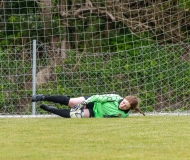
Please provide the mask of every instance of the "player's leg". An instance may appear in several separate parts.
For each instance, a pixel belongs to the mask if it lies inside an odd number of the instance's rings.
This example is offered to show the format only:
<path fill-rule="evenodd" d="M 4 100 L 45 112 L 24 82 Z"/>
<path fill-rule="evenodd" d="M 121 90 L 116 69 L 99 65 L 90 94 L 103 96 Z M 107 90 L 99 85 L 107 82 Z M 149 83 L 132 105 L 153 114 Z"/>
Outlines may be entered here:
<path fill-rule="evenodd" d="M 75 98 L 70 98 L 68 105 L 68 106 L 73 107 L 78 104 L 83 103 L 81 102 L 85 101 L 85 97 L 79 97 Z"/>
<path fill-rule="evenodd" d="M 70 118 L 70 110 L 68 109 L 59 109 L 53 106 L 50 106 L 43 104 L 39 106 L 41 107 L 40 108 L 48 112 L 53 113 L 59 116 L 66 118 Z"/>
<path fill-rule="evenodd" d="M 76 110 L 74 109 L 59 109 L 55 107 L 46 105 L 45 104 L 42 104 L 41 106 L 40 104 L 40 108 L 44 110 L 57 115 L 62 117 L 69 118 L 89 118 L 94 117 L 94 113 L 93 110 L 89 109 L 87 109 L 81 108 Z"/>
<path fill-rule="evenodd" d="M 38 95 L 34 95 L 32 98 L 32 102 L 43 101 L 47 101 L 57 103 L 71 107 L 72 107 L 83 102 L 85 99 L 85 97 L 71 98 L 67 96 L 59 95 L 53 95 L 51 96 L 47 95 L 40 94 Z"/>

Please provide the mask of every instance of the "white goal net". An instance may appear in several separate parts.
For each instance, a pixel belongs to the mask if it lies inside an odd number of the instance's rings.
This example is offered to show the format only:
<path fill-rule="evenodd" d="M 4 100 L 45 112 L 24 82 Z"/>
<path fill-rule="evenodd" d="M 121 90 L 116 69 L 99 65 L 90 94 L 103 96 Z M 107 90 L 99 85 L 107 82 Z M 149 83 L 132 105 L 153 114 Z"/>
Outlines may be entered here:
<path fill-rule="evenodd" d="M 32 115 L 32 105 L 31 98 L 33 90 L 33 79 L 32 75 L 33 61 L 33 40 L 36 40 L 36 94 L 67 95 L 72 97 L 85 96 L 90 96 L 96 94 L 116 93 L 122 96 L 131 95 L 137 95 L 141 100 L 141 109 L 147 113 L 188 113 L 190 106 L 190 0 L 114 0 L 64 0 L 11 0 L 7 1 L 1 0 L 0 3 L 0 115 Z M 46 114 L 38 108 L 38 102 L 36 106 L 36 114 Z"/>

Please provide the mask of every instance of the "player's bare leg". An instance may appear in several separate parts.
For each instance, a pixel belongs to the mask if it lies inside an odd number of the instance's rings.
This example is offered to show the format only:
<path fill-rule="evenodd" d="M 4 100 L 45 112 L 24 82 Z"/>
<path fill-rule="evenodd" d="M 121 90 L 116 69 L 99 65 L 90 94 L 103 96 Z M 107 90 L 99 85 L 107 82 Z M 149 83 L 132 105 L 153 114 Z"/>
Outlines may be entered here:
<path fill-rule="evenodd" d="M 83 103 L 81 102 L 85 101 L 85 98 L 83 97 L 79 97 L 77 98 L 70 98 L 68 105 L 69 107 L 73 107 L 78 104 Z"/>

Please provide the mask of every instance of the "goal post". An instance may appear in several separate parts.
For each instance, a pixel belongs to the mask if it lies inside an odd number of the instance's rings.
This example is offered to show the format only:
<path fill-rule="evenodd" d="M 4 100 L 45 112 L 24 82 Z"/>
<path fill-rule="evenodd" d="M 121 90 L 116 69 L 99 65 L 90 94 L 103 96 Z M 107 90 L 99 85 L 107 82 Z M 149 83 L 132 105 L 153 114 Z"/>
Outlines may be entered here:
<path fill-rule="evenodd" d="M 32 96 L 36 95 L 36 40 L 33 40 L 33 56 L 32 61 L 33 59 L 32 72 Z M 34 102 L 32 102 L 32 115 L 35 115 L 36 113 L 36 103 Z"/>
<path fill-rule="evenodd" d="M 36 103 L 31 103 L 31 96 L 36 93 L 41 94 L 56 95 L 61 94 L 73 97 L 84 96 L 90 96 L 96 94 L 116 93 L 122 96 L 131 95 L 137 95 L 141 100 L 140 108 L 145 112 L 151 114 L 158 113 L 172 113 L 177 114 L 182 113 L 188 114 L 190 107 L 190 29 L 190 4 L 188 0 L 172 1 L 156 1 L 142 0 L 138 1 L 130 0 L 117 1 L 109 0 L 86 0 L 78 1 L 46 0 L 34 1 L 20 0 L 14 1 L 0 1 L 0 27 L 1 25 L 0 35 L 0 115 L 30 115 L 47 114 L 39 108 L 40 102 Z M 66 108 L 66 106 L 57 106 L 62 107 Z"/>

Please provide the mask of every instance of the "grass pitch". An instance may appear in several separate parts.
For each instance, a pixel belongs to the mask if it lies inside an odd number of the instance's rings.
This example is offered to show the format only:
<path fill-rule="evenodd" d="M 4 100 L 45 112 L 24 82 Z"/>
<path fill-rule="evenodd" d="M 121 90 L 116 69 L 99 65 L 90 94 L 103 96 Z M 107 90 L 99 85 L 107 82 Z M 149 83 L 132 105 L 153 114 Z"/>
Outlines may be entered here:
<path fill-rule="evenodd" d="M 75 119 L 53 118 L 0 118 L 0 159 L 3 160 L 69 160 L 120 160 L 125 160 L 129 159 L 132 160 L 161 160 L 159 159 L 168 160 L 185 160 L 190 158 L 190 116 L 149 116 L 145 117 L 141 116 L 133 117 L 134 116 L 124 119 L 120 118 L 96 119 Z"/>

